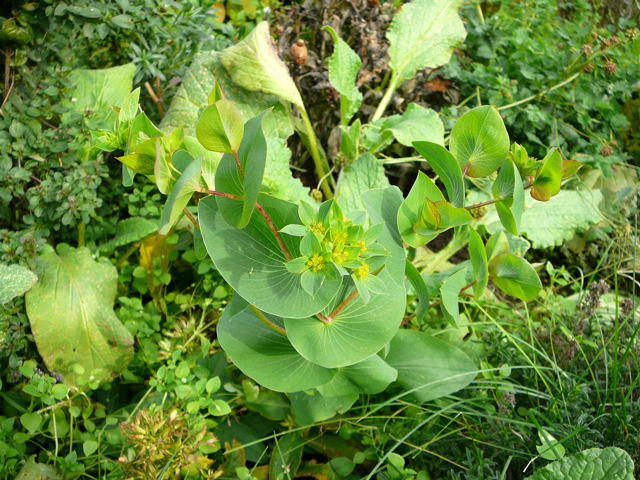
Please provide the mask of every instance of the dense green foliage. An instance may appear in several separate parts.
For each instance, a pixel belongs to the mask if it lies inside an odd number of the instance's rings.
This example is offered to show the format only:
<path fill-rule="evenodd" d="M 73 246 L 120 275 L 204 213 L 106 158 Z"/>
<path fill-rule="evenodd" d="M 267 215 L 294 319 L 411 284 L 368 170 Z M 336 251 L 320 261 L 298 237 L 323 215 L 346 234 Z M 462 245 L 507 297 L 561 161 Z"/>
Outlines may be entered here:
<path fill-rule="evenodd" d="M 625 14 L 583 2 L 577 4 L 416 0 L 403 6 L 368 2 L 350 7 L 346 29 L 333 19 L 322 29 L 336 2 L 287 6 L 314 24 L 293 24 L 308 42 L 310 58 L 283 64 L 261 17 L 287 10 L 276 2 L 49 1 L 0 9 L 0 41 L 8 66 L 0 113 L 0 470 L 0 479 L 145 479 L 157 478 L 426 480 L 430 478 L 630 479 L 637 464 L 638 402 L 637 207 L 638 99 L 638 32 Z M 360 46 L 387 35 L 388 57 L 373 76 L 362 70 L 379 61 L 381 53 Z M 368 38 L 355 39 L 353 26 L 379 12 L 381 19 Z M 309 78 L 322 79 L 316 90 L 335 92 L 329 103 L 307 91 Z M 304 78 L 305 61 L 327 70 Z M 292 26 L 271 26 L 283 39 Z"/>

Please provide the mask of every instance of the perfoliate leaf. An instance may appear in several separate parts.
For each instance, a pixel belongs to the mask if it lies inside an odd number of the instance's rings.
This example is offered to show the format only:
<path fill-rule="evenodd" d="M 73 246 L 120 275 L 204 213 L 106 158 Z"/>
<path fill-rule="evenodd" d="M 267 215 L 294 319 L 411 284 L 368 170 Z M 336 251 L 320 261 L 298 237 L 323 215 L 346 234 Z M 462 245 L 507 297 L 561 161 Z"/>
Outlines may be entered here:
<path fill-rule="evenodd" d="M 38 279 L 36 275 L 28 269 L 19 265 L 8 265 L 0 264 L 0 305 L 7 303 L 16 297 L 22 295 L 29 290 Z"/>
<path fill-rule="evenodd" d="M 328 73 L 330 84 L 341 94 L 341 124 L 346 126 L 359 108 L 363 97 L 356 85 L 358 73 L 362 63 L 358 55 L 340 38 L 333 28 L 326 26 L 322 28 L 330 34 L 334 42 L 334 50 L 328 61 Z"/>
<path fill-rule="evenodd" d="M 222 197 L 217 198 L 221 213 L 228 223 L 239 228 L 244 228 L 249 222 L 255 207 L 262 183 L 267 153 L 267 147 L 262 128 L 262 122 L 266 111 L 250 120 L 245 125 L 241 144 L 236 157 L 232 154 L 224 154 L 219 164 L 215 179 L 216 188 L 220 191 L 238 196 L 241 200 Z"/>
<path fill-rule="evenodd" d="M 387 37 L 390 43 L 389 51 L 390 59 L 390 66 L 401 81 L 412 78 L 418 70 L 426 68 L 436 68 L 448 62 L 455 47 L 463 41 L 466 35 L 464 26 L 458 14 L 458 10 L 461 0 L 415 0 L 403 5 L 399 13 L 395 15 L 387 33 Z"/>
<path fill-rule="evenodd" d="M 209 150 L 216 152 L 231 153 L 238 150 L 243 137 L 243 120 L 242 115 L 235 105 L 229 100 L 221 99 L 213 104 L 205 108 L 200 117 L 196 126 L 196 135 L 200 143 Z"/>
<path fill-rule="evenodd" d="M 542 161 L 542 166 L 535 178 L 531 191 L 531 196 L 539 201 L 548 201 L 554 196 L 559 193 L 563 176 L 562 167 L 562 158 L 557 148 L 554 148 L 550 150 Z"/>
<path fill-rule="evenodd" d="M 279 392 L 293 392 L 313 388 L 331 380 L 336 372 L 311 363 L 302 357 L 292 346 L 286 336 L 279 333 L 269 327 L 259 319 L 255 312 L 243 299 L 236 295 L 230 304 L 225 309 L 217 327 L 217 333 L 221 346 L 241 371 L 265 387 Z M 282 319 L 268 314 L 262 314 L 271 322 L 282 328 Z"/>
<path fill-rule="evenodd" d="M 527 301 L 531 300 L 537 296 L 542 287 L 539 277 L 535 270 L 527 261 L 522 258 L 510 253 L 503 253 L 491 259 L 489 263 L 489 272 L 491 280 L 498 288 L 508 295 Z"/>
<path fill-rule="evenodd" d="M 609 447 L 603 449 L 597 448 L 587 449 L 548 464 L 526 479 L 528 480 L 629 480 L 634 480 L 634 464 L 628 453 L 618 447 Z"/>
<path fill-rule="evenodd" d="M 343 367 L 357 363 L 373 355 L 389 342 L 397 330 L 402 320 L 406 303 L 406 293 L 403 285 L 396 284 L 385 267 L 378 275 L 387 287 L 385 294 L 370 292 L 371 296 L 366 303 L 358 294 L 345 308 L 334 314 L 340 304 L 345 301 L 354 290 L 352 282 L 345 282 L 342 289 L 322 312 L 325 317 L 330 317 L 330 323 L 325 323 L 318 318 L 298 319 L 284 319 L 285 325 L 289 339 L 296 350 L 307 359 L 319 365 L 329 368 Z"/>
<path fill-rule="evenodd" d="M 221 52 L 221 61 L 234 83 L 248 90 L 264 92 L 284 99 L 303 109 L 304 105 L 294 82 L 290 76 L 286 66 L 279 57 L 271 39 L 267 21 L 262 21 L 256 26 L 247 37 L 233 46 L 228 48 Z"/>
<path fill-rule="evenodd" d="M 496 108 L 492 106 L 481 106 L 471 110 L 458 119 L 452 130 L 450 138 L 450 150 L 463 170 L 469 177 L 481 177 L 486 176 L 497 170 L 506 158 L 509 151 L 509 137 L 502 119 Z"/>
<path fill-rule="evenodd" d="M 456 160 L 449 151 L 439 144 L 425 141 L 412 142 L 414 147 L 418 152 L 429 164 L 438 175 L 445 186 L 449 200 L 455 207 L 461 207 L 464 205 L 465 193 L 464 183 L 460 167 Z"/>
<path fill-rule="evenodd" d="M 188 204 L 194 192 L 197 191 L 200 185 L 201 159 L 192 159 L 191 163 L 185 168 L 177 182 L 175 184 L 165 203 L 163 210 L 158 233 L 162 235 L 167 235 L 170 230 L 181 215 L 183 210 Z M 188 155 L 185 151 L 178 151 L 174 156 L 182 152 Z"/>
<path fill-rule="evenodd" d="M 412 330 L 400 329 L 391 342 L 389 352 L 385 359 L 388 364 L 398 370 L 398 383 L 406 390 L 414 390 L 411 395 L 421 402 L 426 402 L 459 391 L 473 381 L 476 375 L 476 366 L 474 361 L 463 351 L 451 344 L 422 332 Z"/>
<path fill-rule="evenodd" d="M 562 159 L 562 178 L 564 179 L 576 174 L 582 167 L 584 165 L 580 162 L 575 160 L 569 159 Z"/>
<path fill-rule="evenodd" d="M 414 231 L 418 234 L 426 236 L 440 233 L 454 227 L 465 225 L 471 222 L 472 218 L 468 210 L 464 208 L 455 207 L 447 201 L 433 201 L 425 197 L 420 219 L 414 226 Z"/>
<path fill-rule="evenodd" d="M 49 370 L 63 375 L 65 383 L 80 387 L 90 380 L 105 381 L 120 373 L 133 356 L 133 337 L 120 322 L 112 309 L 117 290 L 117 272 L 113 266 L 95 262 L 87 249 L 68 249 L 59 255 L 53 252 L 40 256 L 39 260 L 45 267 L 39 282 L 26 295 L 26 308 L 38 349 Z"/>
<path fill-rule="evenodd" d="M 279 247 L 271 230 L 262 216 L 255 211 L 246 229 L 239 229 L 228 224 L 222 215 L 216 197 L 210 196 L 199 201 L 198 217 L 205 246 L 217 269 L 223 277 L 239 295 L 261 310 L 275 315 L 299 318 L 306 318 L 323 310 L 339 291 L 343 279 L 331 264 L 327 264 L 325 273 L 328 278 L 315 296 L 311 296 L 302 288 L 300 274 L 290 272 L 287 267 L 287 259 Z M 276 230 L 290 224 L 301 224 L 296 205 L 262 194 L 258 200 L 274 222 Z M 282 234 L 282 239 L 293 258 L 300 257 L 300 238 Z"/>

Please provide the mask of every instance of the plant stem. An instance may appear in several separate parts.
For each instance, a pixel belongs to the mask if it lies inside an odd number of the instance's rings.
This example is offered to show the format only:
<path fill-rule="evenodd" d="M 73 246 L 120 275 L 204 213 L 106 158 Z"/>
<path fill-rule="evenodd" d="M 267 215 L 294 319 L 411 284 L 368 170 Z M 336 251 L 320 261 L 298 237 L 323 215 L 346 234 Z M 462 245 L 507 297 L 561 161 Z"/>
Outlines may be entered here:
<path fill-rule="evenodd" d="M 305 109 L 301 108 L 299 111 L 306 129 L 309 145 L 309 150 L 315 165 L 316 173 L 320 179 L 321 178 L 325 177 L 329 171 L 329 167 L 327 159 L 320 152 L 318 148 L 318 140 L 308 115 Z M 328 200 L 329 199 L 333 198 L 333 193 L 330 187 L 327 183 L 322 183 L 321 188 Z M 331 177 L 332 182 L 333 184 L 333 179 Z"/>
<path fill-rule="evenodd" d="M 351 294 L 336 307 L 327 318 L 329 321 L 333 321 L 333 319 L 343 311 L 359 294 L 358 288 L 354 288 Z"/>
<path fill-rule="evenodd" d="M 373 122 L 381 118 L 398 86 L 398 82 L 399 80 L 398 75 L 394 72 L 392 76 L 386 91 L 381 101 L 373 115 L 369 121 Z"/>
<path fill-rule="evenodd" d="M 191 222 L 192 222 L 196 229 L 200 228 L 199 227 L 199 223 L 198 221 L 193 214 L 186 209 L 188 208 L 183 208 L 183 212 Z"/>
<path fill-rule="evenodd" d="M 234 157 L 235 162 L 240 173 L 241 177 L 244 177 L 244 172 L 239 159 L 237 151 L 233 150 L 232 149 L 232 153 Z"/>
<path fill-rule="evenodd" d="M 243 197 L 241 196 L 236 195 L 223 192 L 219 192 L 213 190 L 203 189 L 198 190 L 202 193 L 205 193 L 209 195 L 219 196 L 236 200 L 243 200 Z"/>
<path fill-rule="evenodd" d="M 484 206 L 496 203 L 504 199 L 502 198 L 497 198 L 499 199 L 494 199 L 463 207 L 466 208 L 464 209 L 471 210 L 476 209 Z M 529 183 L 523 187 L 523 190 L 526 190 L 532 187 L 533 183 Z"/>
<path fill-rule="evenodd" d="M 85 237 L 86 225 L 83 223 L 79 223 L 78 226 L 78 247 L 84 247 L 85 245 Z"/>
<path fill-rule="evenodd" d="M 264 218 L 275 237 L 281 250 L 285 256 L 287 260 L 291 260 L 293 258 L 289 252 L 276 227 L 271 218 L 263 207 L 257 202 L 256 202 L 255 206 L 256 208 Z"/>
<path fill-rule="evenodd" d="M 280 327 L 271 321 L 255 306 L 250 304 L 250 307 L 258 318 L 267 326 L 278 333 L 285 336 L 287 335 L 286 330 Z"/>

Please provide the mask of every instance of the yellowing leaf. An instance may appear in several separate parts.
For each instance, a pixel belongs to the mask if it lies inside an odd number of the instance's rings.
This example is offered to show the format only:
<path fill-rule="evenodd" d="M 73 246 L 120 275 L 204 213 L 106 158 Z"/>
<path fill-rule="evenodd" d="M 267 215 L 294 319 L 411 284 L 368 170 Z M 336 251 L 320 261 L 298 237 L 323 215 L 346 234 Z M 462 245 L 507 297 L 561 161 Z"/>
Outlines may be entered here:
<path fill-rule="evenodd" d="M 280 97 L 294 104 L 300 108 L 304 108 L 302 100 L 295 84 L 286 66 L 279 57 L 269 33 L 268 23 L 264 21 L 259 23 L 245 39 L 233 46 L 224 50 L 221 54 L 221 61 L 224 67 L 230 75 L 235 84 L 251 91 L 259 91 Z"/>
<path fill-rule="evenodd" d="M 38 349 L 48 368 L 53 372 L 63 375 L 65 383 L 80 387 L 90 380 L 105 381 L 120 373 L 130 361 L 133 353 L 133 337 L 120 322 L 112 309 L 117 290 L 117 272 L 113 266 L 94 261 L 89 250 L 68 248 L 59 254 L 52 252 L 42 255 L 38 260 L 45 266 L 39 281 L 26 296 L 26 308 Z"/>

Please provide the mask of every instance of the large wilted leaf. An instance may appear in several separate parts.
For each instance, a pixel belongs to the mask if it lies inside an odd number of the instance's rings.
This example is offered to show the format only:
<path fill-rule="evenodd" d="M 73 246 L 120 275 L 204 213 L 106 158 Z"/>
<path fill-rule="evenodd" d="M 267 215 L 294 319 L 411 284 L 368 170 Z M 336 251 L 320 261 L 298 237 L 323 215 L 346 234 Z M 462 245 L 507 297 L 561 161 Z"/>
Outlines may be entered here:
<path fill-rule="evenodd" d="M 455 46 L 461 43 L 467 35 L 464 26 L 458 14 L 458 9 L 462 0 L 416 0 L 403 6 L 400 11 L 394 18 L 387 33 L 389 43 L 390 67 L 394 70 L 400 81 L 413 77 L 416 72 L 424 68 L 436 68 L 448 62 Z"/>
<path fill-rule="evenodd" d="M 28 291 L 38 279 L 36 275 L 28 269 L 19 265 L 8 265 L 0 264 L 0 305 L 4 304 L 21 295 Z"/>
<path fill-rule="evenodd" d="M 34 455 L 27 460 L 27 461 L 19 473 L 15 480 L 61 480 L 61 477 L 53 466 L 45 464 L 37 463 Z"/>
<path fill-rule="evenodd" d="M 292 177 L 289 165 L 291 153 L 285 141 L 294 131 L 288 113 L 277 97 L 258 92 L 249 91 L 235 84 L 220 62 L 220 52 L 203 52 L 197 56 L 185 74 L 183 80 L 161 124 L 163 131 L 169 131 L 182 125 L 188 135 L 195 135 L 195 128 L 201 111 L 208 106 L 208 96 L 217 81 L 226 99 L 231 100 L 238 108 L 245 119 L 250 119 L 268 109 L 272 110 L 265 115 L 262 125 L 267 144 L 267 158 L 265 169 L 264 185 L 272 195 L 289 200 L 297 200 L 308 196 L 308 190 L 296 179 Z"/>
<path fill-rule="evenodd" d="M 614 447 L 609 447 L 604 449 L 594 448 L 585 450 L 578 453 L 553 462 L 544 467 L 528 478 L 530 480 L 634 480 L 634 465 L 632 459 L 624 450 Z"/>
<path fill-rule="evenodd" d="M 286 66 L 279 57 L 270 36 L 268 22 L 264 21 L 258 24 L 244 40 L 224 50 L 221 54 L 222 63 L 236 84 L 250 91 L 257 91 L 280 97 L 304 109 L 302 100 L 295 84 Z"/>
<path fill-rule="evenodd" d="M 122 105 L 131 91 L 136 68 L 133 63 L 123 65 L 105 69 L 91 70 L 87 69 L 75 70 L 71 75 L 70 82 L 72 86 L 71 93 L 71 101 L 75 110 L 84 113 L 90 112 L 101 123 L 100 127 L 94 124 L 94 128 L 112 128 L 111 122 L 115 119 L 116 113 L 113 107 Z"/>
<path fill-rule="evenodd" d="M 53 372 L 62 374 L 66 384 L 79 386 L 90 379 L 100 381 L 108 380 L 121 372 L 131 359 L 133 352 L 133 338 L 116 316 L 113 309 L 117 288 L 117 273 L 115 267 L 94 261 L 89 250 L 68 248 L 58 254 L 51 252 L 38 257 L 44 268 L 39 281 L 26 296 L 27 312 L 38 349 L 48 368 Z"/>

